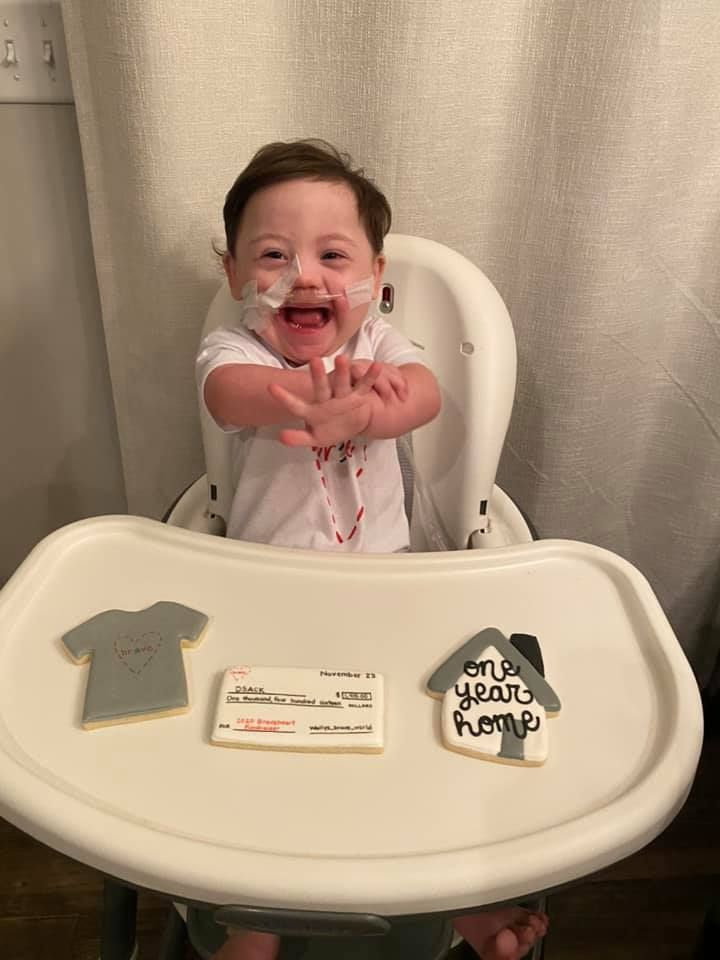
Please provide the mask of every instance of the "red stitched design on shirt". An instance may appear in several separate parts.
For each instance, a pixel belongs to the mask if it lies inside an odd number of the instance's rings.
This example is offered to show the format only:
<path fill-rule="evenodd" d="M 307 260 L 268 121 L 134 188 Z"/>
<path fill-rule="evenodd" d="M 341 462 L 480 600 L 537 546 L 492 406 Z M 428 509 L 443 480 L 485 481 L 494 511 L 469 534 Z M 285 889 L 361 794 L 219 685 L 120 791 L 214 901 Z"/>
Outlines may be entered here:
<path fill-rule="evenodd" d="M 355 518 L 355 523 L 345 537 L 338 526 L 332 501 L 328 493 L 329 488 L 323 465 L 330 460 L 330 455 L 333 450 L 337 450 L 338 456 L 337 463 L 345 463 L 360 455 L 357 445 L 350 441 L 346 441 L 333 447 L 317 446 L 311 448 L 315 456 L 315 466 L 320 474 L 321 484 L 326 494 L 326 500 L 336 541 L 341 544 L 352 539 L 357 534 L 358 526 L 365 513 L 365 507 L 364 503 L 359 503 Z M 361 453 L 363 460 L 367 463 L 367 444 L 363 444 Z M 355 472 L 355 477 L 359 478 L 364 472 L 364 467 L 359 467 Z"/>

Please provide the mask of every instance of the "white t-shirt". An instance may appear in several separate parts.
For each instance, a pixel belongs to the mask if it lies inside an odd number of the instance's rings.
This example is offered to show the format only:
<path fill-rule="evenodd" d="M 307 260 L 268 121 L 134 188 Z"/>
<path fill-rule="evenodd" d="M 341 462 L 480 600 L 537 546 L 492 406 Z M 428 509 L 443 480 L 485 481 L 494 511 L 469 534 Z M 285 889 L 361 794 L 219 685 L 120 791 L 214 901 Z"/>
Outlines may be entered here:
<path fill-rule="evenodd" d="M 391 552 L 406 549 L 410 541 L 395 439 L 350 440 L 325 448 L 287 447 L 276 439 L 281 426 L 243 428 L 217 424 L 231 435 L 235 490 L 226 535 L 240 540 L 300 548 L 361 552 Z M 296 369 L 249 330 L 220 328 L 210 333 L 201 344 L 196 367 L 200 403 L 204 406 L 204 384 L 211 370 L 228 363 L 257 364 L 284 369 Z M 401 334 L 379 316 L 370 316 L 340 352 L 352 360 L 376 360 L 390 364 L 425 363 L 419 351 Z M 333 370 L 335 355 L 323 359 L 327 370 Z M 288 425 L 298 425 L 289 418 Z"/>

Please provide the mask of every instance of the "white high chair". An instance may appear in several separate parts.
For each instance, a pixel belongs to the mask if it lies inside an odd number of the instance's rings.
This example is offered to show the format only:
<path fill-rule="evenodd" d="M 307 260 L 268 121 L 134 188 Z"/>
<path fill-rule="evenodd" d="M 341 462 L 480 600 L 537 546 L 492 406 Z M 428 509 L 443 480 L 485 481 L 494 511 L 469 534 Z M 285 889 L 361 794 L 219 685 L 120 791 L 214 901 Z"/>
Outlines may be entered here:
<path fill-rule="evenodd" d="M 494 482 L 512 409 L 516 377 L 516 346 L 511 321 L 502 299 L 486 276 L 470 261 L 444 245 L 419 237 L 391 234 L 385 240 L 387 263 L 379 304 L 380 312 L 423 351 L 442 388 L 442 409 L 439 417 L 412 436 L 411 474 L 416 488 L 412 494 L 411 538 L 412 550 L 447 548 L 458 549 L 502 546 L 530 541 L 532 536 L 520 510 Z M 234 490 L 228 438 L 201 407 L 201 422 L 207 472 L 183 494 L 167 518 L 170 524 L 201 532 L 219 532 L 227 520 Z M 237 321 L 237 306 L 224 283 L 211 304 L 202 335 L 219 326 L 233 326 Z"/>
<path fill-rule="evenodd" d="M 467 260 L 430 241 L 394 236 L 387 239 L 388 268 L 382 297 L 390 319 L 425 350 L 443 389 L 443 413 L 412 438 L 416 476 L 412 524 L 413 547 L 444 540 L 453 550 L 385 556 L 288 550 L 197 534 L 219 531 L 232 494 L 224 435 L 204 423 L 208 472 L 178 500 L 167 524 L 127 516 L 86 520 L 57 531 L 38 545 L 0 593 L 0 814 L 41 841 L 121 881 L 107 884 L 102 960 L 130 960 L 134 939 L 134 886 L 151 889 L 190 906 L 189 927 L 211 920 L 274 929 L 292 935 L 282 959 L 298 956 L 292 936 L 312 931 L 314 953 L 346 960 L 369 956 L 358 944 L 377 943 L 374 957 L 440 960 L 448 950 L 448 917 L 486 905 L 522 900 L 577 880 L 638 850 L 660 832 L 680 809 L 691 786 L 702 741 L 702 711 L 693 674 L 650 587 L 637 569 L 608 551 L 569 541 L 533 541 L 520 511 L 493 483 L 512 404 L 516 351 L 508 314 L 492 285 Z M 376 671 L 385 677 L 385 750 L 380 756 L 222 750 L 209 744 L 220 674 L 238 663 Z M 535 634 L 563 711 L 553 721 L 547 764 L 534 769 L 474 760 L 444 748 L 438 729 L 438 704 L 425 693 L 426 678 L 464 641 L 491 624 L 506 633 Z M 160 599 L 185 604 L 211 617 L 208 639 L 184 658 L 191 677 L 191 711 L 181 716 L 87 732 L 80 727 L 87 671 L 70 663 L 59 647 L 61 634 L 105 609 L 140 610 Z M 223 290 L 214 300 L 205 328 L 231 319 L 233 302 Z M 176 912 L 161 957 L 182 956 Z"/>
<path fill-rule="evenodd" d="M 443 402 L 440 415 L 399 447 L 413 550 L 488 548 L 532 541 L 532 534 L 519 508 L 494 481 L 512 410 L 516 379 L 516 346 L 509 313 L 495 288 L 478 267 L 445 245 L 420 237 L 392 233 L 385 240 L 386 267 L 378 305 L 381 314 L 423 351 L 441 386 Z M 207 472 L 185 491 L 166 517 L 168 524 L 203 533 L 221 534 L 229 516 L 234 489 L 229 435 L 218 428 L 201 403 L 200 416 Z M 237 305 L 223 282 L 210 307 L 201 335 L 237 322 Z M 417 934 L 443 942 L 442 929 L 410 926 L 414 952 L 418 954 Z M 195 938 L 212 937 L 211 931 L 195 930 Z M 198 913 L 191 914 L 191 922 L 198 924 Z"/>

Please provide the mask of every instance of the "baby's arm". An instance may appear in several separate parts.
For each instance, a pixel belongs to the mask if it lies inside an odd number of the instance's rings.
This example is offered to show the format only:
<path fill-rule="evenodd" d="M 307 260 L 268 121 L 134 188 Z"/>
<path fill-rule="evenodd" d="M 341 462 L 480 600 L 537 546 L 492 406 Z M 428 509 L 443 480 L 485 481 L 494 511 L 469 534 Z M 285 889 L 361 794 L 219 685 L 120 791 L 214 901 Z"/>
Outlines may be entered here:
<path fill-rule="evenodd" d="M 309 361 L 314 387 L 314 396 L 309 402 L 276 384 L 269 385 L 269 392 L 289 413 L 305 422 L 305 430 L 283 430 L 278 437 L 289 446 L 308 446 L 333 444 L 357 436 L 368 438 L 393 438 L 426 422 L 438 413 L 440 405 L 439 389 L 433 375 L 422 364 L 409 364 L 397 369 L 402 373 L 404 384 L 402 388 L 393 388 L 388 385 L 396 375 L 386 369 L 391 365 L 371 362 L 356 382 L 352 385 L 348 360 L 340 355 L 330 378 L 326 374 L 320 361 L 316 359 Z M 384 374 L 389 372 L 384 385 L 378 389 Z"/>
<path fill-rule="evenodd" d="M 381 364 L 379 377 L 374 386 L 373 410 L 370 422 L 363 435 L 368 438 L 396 438 L 434 419 L 440 411 L 441 399 L 437 381 L 429 369 L 420 363 L 409 363 L 396 366 L 389 364 Z M 369 365 L 369 361 L 355 361 L 352 367 L 353 382 L 365 373 Z M 396 385 L 399 375 L 404 386 Z"/>
<path fill-rule="evenodd" d="M 319 360 L 311 362 L 310 369 L 289 370 L 248 363 L 227 363 L 213 369 L 205 381 L 204 396 L 206 407 L 217 422 L 226 426 L 247 427 L 286 424 L 290 415 L 305 420 L 308 431 L 284 431 L 280 438 L 292 445 L 338 442 L 360 433 L 367 438 L 395 438 L 434 418 L 440 409 L 440 395 L 434 376 L 421 364 L 412 363 L 398 366 L 361 361 L 353 365 L 352 384 L 347 360 L 341 356 L 336 363 L 336 370 L 327 376 Z"/>
<path fill-rule="evenodd" d="M 227 426 L 248 427 L 280 424 L 288 421 L 288 409 L 276 400 L 268 390 L 269 384 L 276 383 L 306 402 L 310 402 L 314 395 L 312 379 L 308 369 L 290 370 L 249 363 L 227 363 L 213 369 L 206 379 L 204 387 L 204 399 L 208 410 L 216 421 Z"/>

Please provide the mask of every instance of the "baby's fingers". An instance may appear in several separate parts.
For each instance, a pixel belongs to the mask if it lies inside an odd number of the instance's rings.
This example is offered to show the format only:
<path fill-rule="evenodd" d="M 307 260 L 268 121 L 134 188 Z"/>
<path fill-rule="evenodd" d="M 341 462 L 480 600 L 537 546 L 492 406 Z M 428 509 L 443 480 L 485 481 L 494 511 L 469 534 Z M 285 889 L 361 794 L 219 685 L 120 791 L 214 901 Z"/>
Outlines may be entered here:
<path fill-rule="evenodd" d="M 351 378 L 353 384 L 360 380 L 370 365 L 370 361 L 353 361 L 350 366 Z"/>
<path fill-rule="evenodd" d="M 351 391 L 351 372 L 350 365 L 347 358 L 341 355 L 336 358 L 334 371 L 335 375 L 334 382 L 334 396 L 337 398 L 343 398 L 349 395 Z"/>
<path fill-rule="evenodd" d="M 390 403 L 394 399 L 396 394 L 390 379 L 385 377 L 379 377 L 374 386 L 374 390 L 383 401 L 385 403 Z"/>
<path fill-rule="evenodd" d="M 324 367 L 322 360 L 318 358 L 312 358 L 310 361 L 310 371 L 313 384 L 315 402 L 320 403 L 325 402 L 333 397 L 329 379 Z"/>
<path fill-rule="evenodd" d="M 398 371 L 391 373 L 389 378 L 392 386 L 397 396 L 402 401 L 406 401 L 408 394 L 408 387 L 406 377 Z"/>
<path fill-rule="evenodd" d="M 310 406 L 304 401 L 278 384 L 272 383 L 267 386 L 268 391 L 273 398 L 291 414 L 298 419 L 305 419 Z"/>
<path fill-rule="evenodd" d="M 381 364 L 373 362 L 368 368 L 364 375 L 358 381 L 354 388 L 354 393 L 361 395 L 368 394 L 374 387 L 382 370 Z"/>
<path fill-rule="evenodd" d="M 279 441 L 283 444 L 290 447 L 307 446 L 311 446 L 315 445 L 317 441 L 313 437 L 311 433 L 305 430 L 295 429 L 284 429 L 279 432 L 278 437 Z"/>

